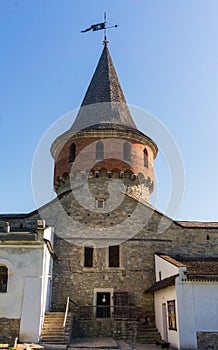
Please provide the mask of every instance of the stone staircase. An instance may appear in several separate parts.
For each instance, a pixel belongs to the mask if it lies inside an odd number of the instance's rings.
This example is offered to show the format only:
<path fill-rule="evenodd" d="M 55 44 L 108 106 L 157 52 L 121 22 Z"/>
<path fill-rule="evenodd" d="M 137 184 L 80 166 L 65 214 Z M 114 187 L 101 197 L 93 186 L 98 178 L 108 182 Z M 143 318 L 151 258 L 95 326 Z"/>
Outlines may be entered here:
<path fill-rule="evenodd" d="M 71 335 L 71 319 L 72 317 L 70 313 L 68 313 L 65 331 L 64 333 L 63 325 L 65 314 L 64 312 L 49 312 L 45 314 L 44 321 L 41 333 L 40 339 L 40 343 L 61 344 L 65 344 L 69 343 Z"/>
<path fill-rule="evenodd" d="M 74 322 L 72 332 L 72 339 L 96 338 L 107 338 L 112 337 L 115 341 L 124 340 L 130 343 L 149 344 L 155 344 L 156 342 L 161 340 L 160 334 L 155 326 L 151 324 L 143 323 L 137 321 L 123 320 L 100 319 L 96 321 L 95 319 L 89 320 L 82 320 L 74 319 Z"/>
<path fill-rule="evenodd" d="M 142 344 L 152 344 L 156 343 L 157 340 L 161 340 L 161 338 L 160 334 L 157 329 L 154 325 L 150 325 L 143 323 L 138 323 L 137 333 L 136 342 Z"/>

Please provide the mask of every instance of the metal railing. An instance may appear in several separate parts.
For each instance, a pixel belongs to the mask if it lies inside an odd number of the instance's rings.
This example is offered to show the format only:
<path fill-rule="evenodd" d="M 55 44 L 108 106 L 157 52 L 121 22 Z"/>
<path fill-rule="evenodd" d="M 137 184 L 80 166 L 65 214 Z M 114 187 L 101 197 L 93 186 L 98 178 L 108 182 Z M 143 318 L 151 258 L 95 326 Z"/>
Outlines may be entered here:
<path fill-rule="evenodd" d="M 67 300 L 65 311 L 65 315 L 63 325 L 63 341 L 65 344 L 66 330 L 67 316 L 68 316 L 69 308 L 70 299 L 68 295 Z"/>
<path fill-rule="evenodd" d="M 79 307 L 77 303 L 75 303 L 68 295 L 67 299 L 65 311 L 65 313 L 63 325 L 63 341 L 65 344 L 66 336 L 66 331 L 67 319 L 70 307 L 70 303 L 71 303 L 75 306 L 74 307 L 78 308 Z M 71 322 L 70 330 L 71 332 L 72 324 L 72 319 Z"/>
<path fill-rule="evenodd" d="M 93 306 L 89 305 L 91 306 L 79 306 L 78 308 L 78 312 L 77 317 L 82 320 L 101 319 L 101 318 L 106 319 L 108 318 L 116 320 L 122 320 L 126 319 L 131 320 L 136 320 L 137 316 L 137 312 L 135 307 L 133 306 L 101 306 L 95 305 L 97 306 Z"/>

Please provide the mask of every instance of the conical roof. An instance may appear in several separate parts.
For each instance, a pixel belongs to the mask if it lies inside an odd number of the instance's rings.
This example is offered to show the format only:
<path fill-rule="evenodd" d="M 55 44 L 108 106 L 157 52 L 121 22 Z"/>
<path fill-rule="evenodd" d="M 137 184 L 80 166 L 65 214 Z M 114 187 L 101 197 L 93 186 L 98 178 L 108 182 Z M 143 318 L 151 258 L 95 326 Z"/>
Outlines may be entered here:
<path fill-rule="evenodd" d="M 107 46 L 105 43 L 104 48 L 84 98 L 74 123 L 72 126 L 71 130 L 78 130 L 90 128 L 94 129 L 98 129 L 114 127 L 122 128 L 131 128 L 136 129 L 136 126 L 131 116 L 122 90 Z"/>

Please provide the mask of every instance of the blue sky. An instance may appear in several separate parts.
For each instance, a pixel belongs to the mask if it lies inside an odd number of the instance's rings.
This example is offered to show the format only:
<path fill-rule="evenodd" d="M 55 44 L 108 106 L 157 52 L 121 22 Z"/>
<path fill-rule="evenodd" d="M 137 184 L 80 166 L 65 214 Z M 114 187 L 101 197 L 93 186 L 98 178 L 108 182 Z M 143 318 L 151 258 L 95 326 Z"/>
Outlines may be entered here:
<path fill-rule="evenodd" d="M 218 191 L 217 181 L 218 175 L 217 153 L 218 145 L 217 131 L 218 127 L 218 1 L 188 0 L 181 1 L 163 0 L 82 0 L 78 1 L 68 0 L 0 0 L 0 43 L 1 47 L 0 84 L 0 122 L 1 132 L 0 145 L 1 167 L 0 178 L 1 188 L 0 213 L 32 211 L 36 206 L 32 197 L 31 170 L 35 151 L 40 140 L 51 124 L 70 111 L 79 107 L 102 50 L 102 31 L 81 34 L 80 30 L 94 23 L 102 21 L 105 10 L 109 21 L 120 26 L 116 29 L 108 30 L 109 49 L 128 103 L 150 112 L 163 123 L 173 136 L 182 156 L 185 170 L 185 187 L 184 198 L 176 219 L 187 220 L 218 221 Z M 169 174 L 160 153 L 155 162 L 155 167 L 158 179 L 159 197 L 157 207 L 164 212 L 169 182 Z M 138 127 L 146 134 L 146 125 L 139 121 Z M 50 200 L 54 196 L 49 188 Z M 50 173 L 45 166 L 46 177 Z M 47 186 L 52 186 L 52 178 Z"/>

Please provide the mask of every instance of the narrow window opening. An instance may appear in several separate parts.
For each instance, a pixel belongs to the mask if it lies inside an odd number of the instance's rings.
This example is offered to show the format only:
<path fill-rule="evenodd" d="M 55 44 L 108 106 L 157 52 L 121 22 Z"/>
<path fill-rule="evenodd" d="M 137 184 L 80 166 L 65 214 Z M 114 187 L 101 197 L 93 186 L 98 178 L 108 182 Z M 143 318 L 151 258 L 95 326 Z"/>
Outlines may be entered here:
<path fill-rule="evenodd" d="M 131 147 L 130 143 L 126 142 L 123 144 L 123 155 L 124 161 L 130 161 L 131 159 Z"/>
<path fill-rule="evenodd" d="M 159 272 L 159 281 L 163 280 L 162 279 L 162 275 L 160 270 Z"/>
<path fill-rule="evenodd" d="M 148 153 L 146 147 L 143 152 L 144 154 L 144 167 L 148 167 Z"/>
<path fill-rule="evenodd" d="M 102 209 L 105 207 L 105 200 L 103 199 L 98 199 L 97 198 L 96 203 L 97 208 Z"/>
<path fill-rule="evenodd" d="M 8 275 L 8 268 L 5 266 L 0 266 L 0 293 L 6 293 L 7 291 Z"/>
<path fill-rule="evenodd" d="M 72 144 L 71 144 L 69 152 L 69 162 L 71 162 L 71 163 L 75 161 L 76 153 L 76 144 L 74 143 Z"/>
<path fill-rule="evenodd" d="M 209 234 L 207 234 L 206 239 L 206 240 L 210 240 L 210 238 Z"/>
<path fill-rule="evenodd" d="M 93 267 L 93 247 L 85 247 L 84 250 L 84 267 Z"/>
<path fill-rule="evenodd" d="M 169 330 L 175 330 L 175 331 L 177 330 L 176 321 L 176 313 L 175 300 L 170 300 L 172 301 L 167 301 L 168 307 L 168 326 Z"/>
<path fill-rule="evenodd" d="M 120 265 L 120 251 L 119 246 L 110 246 L 109 249 L 109 267 L 119 267 Z"/>
<path fill-rule="evenodd" d="M 104 158 L 104 146 L 103 142 L 99 141 L 98 143 L 97 141 L 96 148 L 96 160 L 103 160 Z"/>

